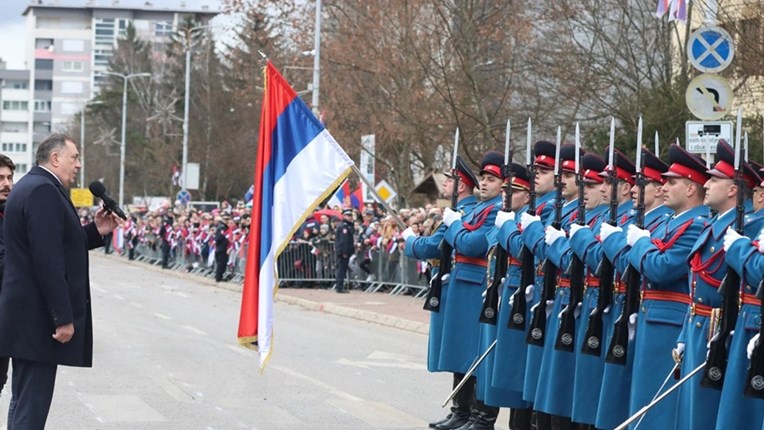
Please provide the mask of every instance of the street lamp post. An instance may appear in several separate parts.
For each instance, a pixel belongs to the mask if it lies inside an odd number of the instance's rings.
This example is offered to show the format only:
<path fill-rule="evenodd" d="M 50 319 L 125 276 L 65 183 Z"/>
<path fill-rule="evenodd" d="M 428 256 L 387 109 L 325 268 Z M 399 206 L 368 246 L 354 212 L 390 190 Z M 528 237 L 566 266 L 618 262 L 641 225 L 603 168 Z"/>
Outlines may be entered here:
<path fill-rule="evenodd" d="M 127 84 L 130 79 L 136 77 L 150 77 L 151 73 L 142 73 L 122 74 L 114 72 L 103 72 L 104 75 L 110 75 L 123 79 L 123 90 L 122 113 L 122 126 L 121 133 L 120 156 L 119 190 L 118 203 L 120 207 L 124 207 L 124 181 L 125 159 L 126 129 L 126 125 L 127 89 Z"/>
<path fill-rule="evenodd" d="M 81 148 L 80 155 L 81 166 L 80 173 L 80 187 L 85 187 L 85 115 L 87 111 L 87 107 L 92 105 L 103 104 L 103 101 L 89 101 L 84 104 L 81 114 L 80 135 Z"/>
<path fill-rule="evenodd" d="M 182 160 L 181 185 L 182 189 L 186 189 L 188 185 L 187 179 L 189 127 L 188 123 L 189 119 L 190 101 L 191 56 L 191 35 L 193 31 L 215 27 L 210 25 L 202 25 L 185 29 L 186 36 L 185 43 L 185 75 L 184 98 L 184 108 L 182 150 Z"/>

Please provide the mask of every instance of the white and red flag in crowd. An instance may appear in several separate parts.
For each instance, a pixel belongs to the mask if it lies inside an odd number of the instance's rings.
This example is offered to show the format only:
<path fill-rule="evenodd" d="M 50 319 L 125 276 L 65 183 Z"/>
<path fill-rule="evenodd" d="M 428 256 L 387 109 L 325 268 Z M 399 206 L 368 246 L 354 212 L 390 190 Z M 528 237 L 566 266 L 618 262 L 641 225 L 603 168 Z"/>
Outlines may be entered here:
<path fill-rule="evenodd" d="M 684 21 L 687 19 L 687 0 L 659 0 L 657 7 L 656 15 L 659 19 L 669 12 L 669 21 L 675 21 L 673 20 Z"/>
<path fill-rule="evenodd" d="M 350 172 L 353 162 L 269 60 L 265 68 L 265 90 L 262 107 L 252 202 L 252 214 L 238 333 L 238 343 L 258 350 L 261 371 L 270 357 L 273 331 L 273 301 L 278 278 L 275 262 L 305 218 L 312 214 L 317 205 L 328 198 Z"/>

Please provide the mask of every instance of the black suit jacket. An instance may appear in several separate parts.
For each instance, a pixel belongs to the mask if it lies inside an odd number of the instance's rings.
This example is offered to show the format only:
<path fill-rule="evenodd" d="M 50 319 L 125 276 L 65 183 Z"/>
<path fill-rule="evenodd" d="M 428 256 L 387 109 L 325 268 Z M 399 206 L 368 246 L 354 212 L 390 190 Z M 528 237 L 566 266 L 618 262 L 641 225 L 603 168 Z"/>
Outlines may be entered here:
<path fill-rule="evenodd" d="M 5 269 L 0 298 L 0 356 L 19 358 L 32 361 L 75 366 L 90 367 L 92 363 L 92 321 L 88 269 L 88 250 L 104 244 L 94 222 L 83 227 L 66 191 L 52 174 L 39 167 L 34 167 L 14 186 L 6 204 L 3 229 L 6 249 Z M 73 322 L 75 329 L 74 337 L 67 344 L 62 344 L 52 338 L 55 328 Z"/>

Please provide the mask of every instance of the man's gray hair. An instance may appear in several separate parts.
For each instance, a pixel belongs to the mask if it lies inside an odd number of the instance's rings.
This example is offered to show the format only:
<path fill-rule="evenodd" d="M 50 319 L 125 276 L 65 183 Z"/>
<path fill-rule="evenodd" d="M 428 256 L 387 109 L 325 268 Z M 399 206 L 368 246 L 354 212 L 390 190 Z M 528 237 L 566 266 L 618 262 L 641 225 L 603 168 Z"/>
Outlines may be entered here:
<path fill-rule="evenodd" d="M 74 139 L 64 134 L 58 133 L 53 133 L 46 137 L 38 146 L 36 154 L 35 164 L 39 165 L 48 161 L 51 155 L 55 150 L 66 146 L 66 142 L 70 141 L 74 142 Z"/>

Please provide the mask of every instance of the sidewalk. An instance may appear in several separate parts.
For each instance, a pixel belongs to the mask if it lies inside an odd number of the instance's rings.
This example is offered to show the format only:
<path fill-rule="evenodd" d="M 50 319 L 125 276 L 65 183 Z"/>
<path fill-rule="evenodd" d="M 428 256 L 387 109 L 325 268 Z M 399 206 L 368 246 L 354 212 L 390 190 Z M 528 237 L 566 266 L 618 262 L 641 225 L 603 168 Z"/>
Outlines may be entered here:
<path fill-rule="evenodd" d="M 281 288 L 277 292 L 275 301 L 296 305 L 309 310 L 324 312 L 384 325 L 427 335 L 429 328 L 429 312 L 422 309 L 423 300 L 403 295 L 392 296 L 386 293 L 368 293 L 358 290 L 353 290 L 348 294 L 339 294 L 331 290 L 323 289 Z"/>

